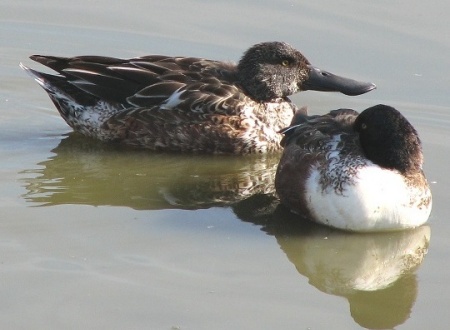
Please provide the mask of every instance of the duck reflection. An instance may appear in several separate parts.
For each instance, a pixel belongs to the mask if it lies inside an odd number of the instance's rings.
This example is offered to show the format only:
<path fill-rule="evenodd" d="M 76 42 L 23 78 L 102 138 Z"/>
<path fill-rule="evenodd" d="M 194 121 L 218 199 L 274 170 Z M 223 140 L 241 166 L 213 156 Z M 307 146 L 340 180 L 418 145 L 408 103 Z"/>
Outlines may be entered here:
<path fill-rule="evenodd" d="M 54 156 L 38 164 L 39 168 L 26 171 L 26 186 L 27 192 L 24 197 L 28 201 L 43 205 L 78 204 L 125 206 L 137 209 L 166 209 L 170 208 L 195 209 L 229 205 L 257 193 L 274 194 L 274 177 L 279 155 L 271 155 L 233 157 L 227 156 L 164 154 L 151 153 L 140 150 L 127 150 L 119 147 L 98 142 L 72 133 L 53 150 Z"/>
<path fill-rule="evenodd" d="M 426 226 L 404 231 L 377 233 L 350 233 L 315 224 L 308 221 L 301 221 L 276 202 L 275 197 L 255 196 L 237 205 L 234 210 L 242 220 L 261 225 L 263 231 L 275 236 L 279 245 L 300 274 L 308 278 L 310 284 L 325 293 L 343 297 L 348 300 L 352 317 L 361 326 L 372 329 L 381 329 L 392 328 L 405 322 L 409 317 L 417 296 L 417 283 L 415 272 L 427 253 L 430 240 L 430 228 Z M 267 212 L 269 204 L 273 210 Z"/>
<path fill-rule="evenodd" d="M 390 328 L 402 323 L 408 318 L 417 295 L 417 287 L 415 276 L 411 274 L 422 261 L 427 250 L 430 234 L 430 227 L 421 227 L 413 231 L 365 235 L 336 232 L 323 233 L 319 230 L 306 236 L 297 236 L 289 235 L 277 236 L 277 242 L 300 273 L 309 279 L 309 283 L 325 293 L 346 297 L 349 302 L 352 315 L 359 324 L 369 328 Z"/>
<path fill-rule="evenodd" d="M 301 275 L 307 277 L 310 284 L 325 293 L 343 297 L 348 300 L 352 317 L 361 326 L 369 328 L 393 328 L 408 319 L 416 299 L 418 290 L 415 272 L 425 257 L 430 239 L 430 227 L 424 226 L 413 230 L 394 232 L 365 234 L 349 233 L 318 225 L 293 215 L 280 204 L 274 194 L 274 177 L 279 155 L 233 157 L 155 154 L 138 151 L 129 151 L 96 142 L 73 133 L 65 139 L 53 150 L 54 156 L 40 163 L 37 169 L 24 172 L 27 191 L 23 198 L 40 205 L 77 204 L 126 206 L 136 209 L 166 209 L 170 208 L 197 209 L 215 206 L 229 206 L 242 221 L 258 225 L 268 234 L 274 236 L 287 257 Z"/>

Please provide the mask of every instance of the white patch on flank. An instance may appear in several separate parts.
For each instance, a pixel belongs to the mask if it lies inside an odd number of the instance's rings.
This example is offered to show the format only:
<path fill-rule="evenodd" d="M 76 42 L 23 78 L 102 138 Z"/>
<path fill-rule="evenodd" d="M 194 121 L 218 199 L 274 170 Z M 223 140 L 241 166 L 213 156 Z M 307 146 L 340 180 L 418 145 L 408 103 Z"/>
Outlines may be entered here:
<path fill-rule="evenodd" d="M 181 102 L 180 96 L 185 92 L 181 90 L 184 87 L 181 87 L 175 91 L 162 105 L 161 103 L 160 109 L 167 110 L 171 110 L 178 106 Z"/>
<path fill-rule="evenodd" d="M 411 203 L 412 199 L 422 196 L 412 187 L 408 187 L 403 178 L 398 172 L 384 169 L 374 164 L 370 163 L 359 170 L 352 184 L 343 184 L 343 194 L 336 193 L 333 187 L 328 187 L 323 190 L 320 180 L 320 172 L 317 167 L 313 169 L 306 183 L 306 199 L 314 219 L 318 222 L 338 228 L 357 231 L 370 231 L 396 229 L 416 227 L 426 222 L 432 207 L 418 207 L 417 203 Z"/>
<path fill-rule="evenodd" d="M 88 126 L 93 128 L 97 128 L 102 124 L 101 119 L 101 113 L 90 108 L 86 109 L 80 113 L 80 122 L 84 125 L 88 125 Z"/>

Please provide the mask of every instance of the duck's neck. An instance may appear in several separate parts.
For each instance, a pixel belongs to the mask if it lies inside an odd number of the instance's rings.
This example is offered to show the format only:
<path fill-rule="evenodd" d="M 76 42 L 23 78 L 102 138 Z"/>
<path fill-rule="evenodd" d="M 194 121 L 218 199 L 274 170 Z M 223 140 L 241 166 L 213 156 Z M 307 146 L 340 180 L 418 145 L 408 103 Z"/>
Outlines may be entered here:
<path fill-rule="evenodd" d="M 272 89 L 268 81 L 262 80 L 260 76 L 260 72 L 256 69 L 249 67 L 242 66 L 238 65 L 238 69 L 236 74 L 237 80 L 242 88 L 247 94 L 250 97 L 254 100 L 260 102 L 266 102 L 279 97 Z"/>

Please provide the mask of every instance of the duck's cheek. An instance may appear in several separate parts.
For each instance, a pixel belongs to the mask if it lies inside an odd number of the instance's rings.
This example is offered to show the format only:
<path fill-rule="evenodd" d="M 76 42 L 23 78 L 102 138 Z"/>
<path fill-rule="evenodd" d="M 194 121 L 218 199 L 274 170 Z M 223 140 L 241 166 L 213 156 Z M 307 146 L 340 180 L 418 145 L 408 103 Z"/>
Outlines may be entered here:
<path fill-rule="evenodd" d="M 300 89 L 297 83 L 293 81 L 294 82 L 292 82 L 287 86 L 289 86 L 288 91 L 289 94 L 285 95 L 287 96 L 291 95 L 300 91 Z"/>

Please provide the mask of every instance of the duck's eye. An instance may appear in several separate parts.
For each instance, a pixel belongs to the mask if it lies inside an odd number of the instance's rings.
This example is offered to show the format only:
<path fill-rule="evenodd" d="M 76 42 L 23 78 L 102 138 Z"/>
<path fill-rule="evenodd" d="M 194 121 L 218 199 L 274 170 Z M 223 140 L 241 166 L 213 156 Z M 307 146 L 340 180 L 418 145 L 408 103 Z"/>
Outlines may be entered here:
<path fill-rule="evenodd" d="M 287 67 L 289 65 L 289 61 L 287 60 L 282 60 L 281 65 Z"/>
<path fill-rule="evenodd" d="M 365 130 L 366 128 L 367 130 L 367 124 L 363 123 L 361 125 L 361 129 Z"/>

